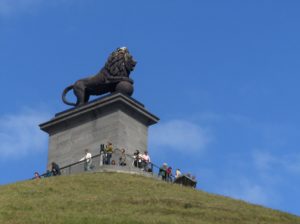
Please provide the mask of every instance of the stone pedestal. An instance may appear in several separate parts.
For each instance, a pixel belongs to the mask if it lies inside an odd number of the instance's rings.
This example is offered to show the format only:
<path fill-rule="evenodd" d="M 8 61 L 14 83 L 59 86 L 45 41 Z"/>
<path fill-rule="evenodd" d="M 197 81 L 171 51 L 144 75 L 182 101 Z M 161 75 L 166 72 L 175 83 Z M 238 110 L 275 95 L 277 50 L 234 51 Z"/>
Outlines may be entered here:
<path fill-rule="evenodd" d="M 158 122 L 159 118 L 148 112 L 141 103 L 120 93 L 103 97 L 78 108 L 74 108 L 57 114 L 50 121 L 40 124 L 40 128 L 49 134 L 48 164 L 55 160 L 61 167 L 78 161 L 84 154 L 84 149 L 89 149 L 93 155 L 99 154 L 101 144 L 105 144 L 109 141 L 113 143 L 114 148 L 125 148 L 127 154 L 132 154 L 137 149 L 142 152 L 147 150 L 148 127 Z"/>

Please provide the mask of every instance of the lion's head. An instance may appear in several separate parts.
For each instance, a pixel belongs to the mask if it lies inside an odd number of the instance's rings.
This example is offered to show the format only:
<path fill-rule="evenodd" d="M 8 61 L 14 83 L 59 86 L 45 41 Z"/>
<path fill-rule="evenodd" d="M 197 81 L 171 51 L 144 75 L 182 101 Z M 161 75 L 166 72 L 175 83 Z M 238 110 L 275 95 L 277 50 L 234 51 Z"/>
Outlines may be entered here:
<path fill-rule="evenodd" d="M 130 72 L 133 71 L 134 68 L 137 62 L 133 59 L 132 55 L 131 55 L 126 47 L 119 47 L 121 48 L 117 48 L 114 52 L 112 52 L 107 61 L 105 65 L 105 67 L 109 72 L 112 76 L 118 76 L 129 77 Z"/>

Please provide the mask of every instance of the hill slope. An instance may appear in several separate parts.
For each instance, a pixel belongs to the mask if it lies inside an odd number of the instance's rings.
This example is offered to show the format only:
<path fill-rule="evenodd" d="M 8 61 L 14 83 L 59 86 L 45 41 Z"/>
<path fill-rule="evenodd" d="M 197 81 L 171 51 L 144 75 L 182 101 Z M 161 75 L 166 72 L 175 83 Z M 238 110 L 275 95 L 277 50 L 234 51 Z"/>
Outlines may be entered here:
<path fill-rule="evenodd" d="M 264 224 L 300 224 L 300 218 L 292 215 L 220 196 L 214 195 L 188 188 L 166 183 L 141 176 L 113 173 L 90 173 L 62 177 L 54 177 L 38 180 L 27 181 L 0 187 L 0 223 L 28 224 L 37 223 L 73 224 L 96 223 L 126 223 L 130 224 L 141 223 L 164 223 L 169 224 L 174 223 L 221 224 L 253 224 L 257 223 Z"/>

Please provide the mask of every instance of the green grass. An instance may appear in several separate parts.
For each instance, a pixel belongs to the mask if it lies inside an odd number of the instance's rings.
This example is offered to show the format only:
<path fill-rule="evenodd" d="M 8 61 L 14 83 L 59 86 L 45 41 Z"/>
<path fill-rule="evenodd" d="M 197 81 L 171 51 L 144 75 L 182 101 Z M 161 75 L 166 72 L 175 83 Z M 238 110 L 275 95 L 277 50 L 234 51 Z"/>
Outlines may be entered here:
<path fill-rule="evenodd" d="M 189 188 L 171 184 L 141 176 L 115 173 L 89 173 L 81 175 L 54 177 L 38 180 L 27 181 L 0 187 L 0 224 L 33 224 L 46 223 L 65 224 L 106 223 L 135 224 L 139 223 L 166 224 L 183 224 L 187 223 L 210 224 L 300 224 L 300 217 L 266 208 L 249 204 L 244 202 L 210 194 Z"/>

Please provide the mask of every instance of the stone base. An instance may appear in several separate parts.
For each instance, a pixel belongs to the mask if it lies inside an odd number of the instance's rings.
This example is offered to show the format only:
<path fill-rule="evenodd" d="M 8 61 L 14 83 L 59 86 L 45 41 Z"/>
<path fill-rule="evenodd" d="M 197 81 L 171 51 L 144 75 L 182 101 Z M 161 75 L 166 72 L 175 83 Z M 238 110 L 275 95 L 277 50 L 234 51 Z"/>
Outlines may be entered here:
<path fill-rule="evenodd" d="M 99 165 L 94 163 L 92 164 L 96 166 L 91 170 L 89 171 L 84 171 L 84 164 L 82 163 L 75 166 L 61 170 L 61 174 L 64 175 L 68 175 L 80 173 L 85 172 L 85 173 L 102 172 L 113 172 L 122 173 L 133 174 L 142 175 L 148 177 L 152 177 L 156 179 L 160 179 L 162 178 L 158 176 L 158 172 L 146 172 L 139 168 L 134 167 L 129 164 L 126 166 L 122 166 L 114 165 L 116 166 L 111 165 L 107 165 L 97 166 Z"/>
<path fill-rule="evenodd" d="M 125 148 L 127 154 L 133 154 L 135 150 L 146 151 L 147 147 L 148 127 L 158 122 L 159 118 L 148 112 L 141 103 L 131 98 L 120 93 L 116 93 L 91 102 L 78 108 L 71 109 L 57 114 L 50 121 L 40 124 L 40 128 L 49 134 L 48 164 L 53 161 L 59 164 L 61 167 L 76 162 L 85 155 L 84 149 L 89 149 L 92 155 L 99 154 L 101 144 L 105 144 L 109 141 L 113 143 L 114 148 Z"/>

